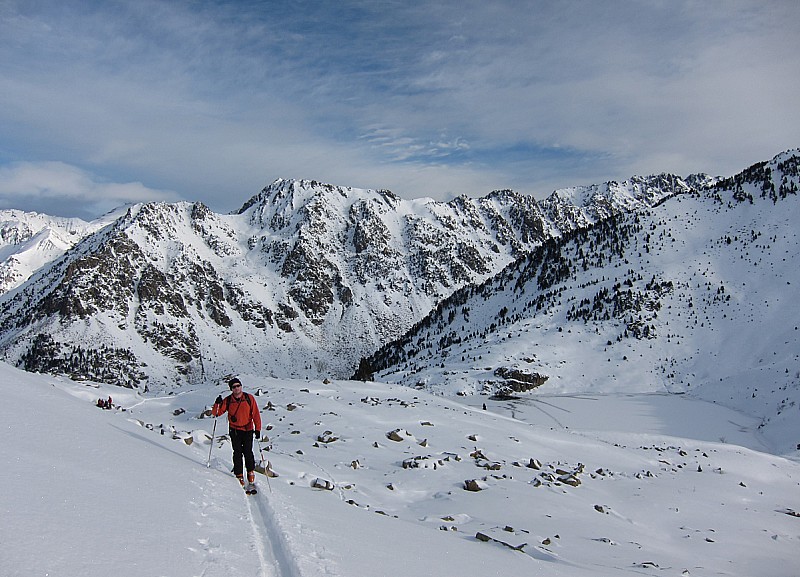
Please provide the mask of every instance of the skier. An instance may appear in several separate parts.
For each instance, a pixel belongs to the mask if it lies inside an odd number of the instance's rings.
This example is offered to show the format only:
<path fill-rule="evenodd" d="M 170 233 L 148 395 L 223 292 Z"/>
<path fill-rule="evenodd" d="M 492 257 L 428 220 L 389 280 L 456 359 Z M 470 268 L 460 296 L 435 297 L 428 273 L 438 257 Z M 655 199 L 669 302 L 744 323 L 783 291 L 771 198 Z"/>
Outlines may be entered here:
<path fill-rule="evenodd" d="M 250 394 L 243 391 L 241 381 L 236 376 L 227 383 L 232 393 L 224 399 L 218 395 L 212 408 L 212 415 L 216 417 L 228 412 L 229 433 L 233 449 L 233 472 L 246 492 L 255 494 L 255 459 L 252 445 L 254 436 L 260 438 L 261 420 L 260 413 L 255 398 Z M 247 473 L 247 483 L 245 484 L 242 459 Z"/>

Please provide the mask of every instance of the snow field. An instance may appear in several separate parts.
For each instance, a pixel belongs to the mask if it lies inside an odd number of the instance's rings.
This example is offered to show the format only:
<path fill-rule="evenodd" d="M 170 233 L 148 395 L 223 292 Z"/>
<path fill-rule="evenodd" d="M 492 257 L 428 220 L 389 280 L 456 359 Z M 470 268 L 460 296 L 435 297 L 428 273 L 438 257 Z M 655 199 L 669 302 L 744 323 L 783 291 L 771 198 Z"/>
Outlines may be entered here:
<path fill-rule="evenodd" d="M 307 577 L 318 575 L 364 576 L 545 574 L 550 575 L 703 574 L 786 576 L 788 567 L 800 567 L 799 464 L 742 446 L 759 447 L 758 435 L 738 414 L 685 397 L 637 395 L 550 397 L 538 403 L 487 402 L 487 410 L 405 388 L 372 383 L 273 380 L 242 376 L 246 390 L 256 393 L 268 438 L 262 445 L 279 478 L 258 477 L 259 495 L 246 497 L 230 474 L 230 450 L 224 421 L 218 421 L 210 468 L 206 468 L 213 419 L 200 417 L 222 388 L 211 385 L 160 397 L 142 397 L 133 391 L 28 374 L 0 364 L 0 382 L 5 400 L 0 418 L 7 432 L 0 456 L 10 473 L 2 476 L 0 546 L 7 575 L 247 575 Z M 95 399 L 112 395 L 117 408 L 107 411 L 94 406 Z M 708 407 L 705 423 L 688 430 L 683 424 Z M 31 426 L 30 413 L 17 407 L 35 406 L 37 425 Z M 472 479 L 482 491 L 466 491 L 464 482 Z M 673 435 L 682 430 L 696 439 Z"/>

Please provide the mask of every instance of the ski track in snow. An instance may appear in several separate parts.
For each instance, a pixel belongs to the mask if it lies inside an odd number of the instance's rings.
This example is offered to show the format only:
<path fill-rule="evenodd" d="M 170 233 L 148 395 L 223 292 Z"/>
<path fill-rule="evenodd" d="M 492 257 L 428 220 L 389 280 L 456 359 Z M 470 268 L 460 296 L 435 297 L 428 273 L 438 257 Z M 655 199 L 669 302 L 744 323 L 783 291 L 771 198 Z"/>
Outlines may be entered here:
<path fill-rule="evenodd" d="M 276 483 L 277 493 L 270 491 L 268 496 L 260 488 L 258 496 L 247 498 L 252 518 L 260 522 L 254 522 L 254 532 L 261 534 L 263 546 L 262 559 L 264 564 L 275 569 L 278 573 L 263 573 L 270 577 L 302 577 L 312 575 L 341 576 L 340 572 L 327 557 L 324 546 L 317 545 L 320 538 L 312 528 L 304 526 L 291 504 L 290 497 L 283 491 L 283 487 Z M 303 541 L 303 547 L 298 547 L 298 550 L 307 548 L 309 544 L 313 544 L 313 551 L 304 551 L 303 555 L 295 554 L 290 535 Z"/>
<path fill-rule="evenodd" d="M 565 429 L 565 425 L 552 413 L 544 408 L 545 405 L 554 409 L 568 412 L 567 410 L 552 403 L 539 399 L 522 399 L 521 402 L 534 408 L 553 421 L 559 429 Z M 509 404 L 507 408 L 510 412 L 512 418 L 517 419 L 516 412 L 512 404 Z"/>
<path fill-rule="evenodd" d="M 258 577 L 302 577 L 302 573 L 293 561 L 293 556 L 280 525 L 276 520 L 275 512 L 268 501 L 268 497 L 263 492 L 263 487 L 259 484 L 259 493 L 255 495 L 248 495 L 242 490 L 242 497 L 246 506 L 246 518 L 250 525 L 251 537 L 250 543 L 258 558 Z M 216 573 L 214 568 L 220 564 L 220 560 L 213 555 L 210 546 L 204 547 L 209 554 L 206 559 L 206 566 L 202 574 Z M 222 459 L 215 457 L 211 459 L 211 470 L 231 478 L 226 462 Z M 216 483 L 211 482 L 206 491 L 211 492 L 216 491 Z"/>
<path fill-rule="evenodd" d="M 258 555 L 261 567 L 260 577 L 299 577 L 297 573 L 289 567 L 288 557 L 285 551 L 279 529 L 275 525 L 265 503 L 260 495 L 250 496 L 245 494 L 244 498 L 247 504 L 248 514 L 252 530 L 254 546 Z"/>
<path fill-rule="evenodd" d="M 310 574 L 335 576 L 340 574 L 334 568 L 323 564 L 324 557 L 319 554 L 313 555 L 314 568 L 313 572 L 302 571 L 298 564 L 291 543 L 286 536 L 292 532 L 305 537 L 308 532 L 297 520 L 297 515 L 292 512 L 286 495 L 282 495 L 281 487 L 277 484 L 278 493 L 274 492 L 271 485 L 267 480 L 268 494 L 264 490 L 264 485 L 258 484 L 259 492 L 255 495 L 242 494 L 247 510 L 246 516 L 250 526 L 252 547 L 258 558 L 259 568 L 258 577 L 303 577 Z M 212 460 L 213 468 L 223 475 L 230 476 L 223 462 L 216 458 Z M 272 501 L 283 503 L 277 509 L 272 505 Z M 291 531 L 287 532 L 283 530 L 283 523 L 290 527 Z M 211 564 L 218 564 L 217 560 L 209 558 Z"/>

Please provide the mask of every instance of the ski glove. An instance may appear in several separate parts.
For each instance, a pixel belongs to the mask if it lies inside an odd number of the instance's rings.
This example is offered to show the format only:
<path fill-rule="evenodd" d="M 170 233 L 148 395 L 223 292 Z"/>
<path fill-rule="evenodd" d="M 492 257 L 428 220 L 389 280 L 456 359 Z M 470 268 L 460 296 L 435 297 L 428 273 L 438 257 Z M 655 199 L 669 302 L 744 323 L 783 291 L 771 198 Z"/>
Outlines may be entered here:
<path fill-rule="evenodd" d="M 215 401 L 215 405 L 222 405 L 223 401 L 223 400 L 220 394 Z"/>
<path fill-rule="evenodd" d="M 254 434 L 255 438 L 260 438 L 260 432 L 257 428 L 255 431 L 254 429 Z"/>

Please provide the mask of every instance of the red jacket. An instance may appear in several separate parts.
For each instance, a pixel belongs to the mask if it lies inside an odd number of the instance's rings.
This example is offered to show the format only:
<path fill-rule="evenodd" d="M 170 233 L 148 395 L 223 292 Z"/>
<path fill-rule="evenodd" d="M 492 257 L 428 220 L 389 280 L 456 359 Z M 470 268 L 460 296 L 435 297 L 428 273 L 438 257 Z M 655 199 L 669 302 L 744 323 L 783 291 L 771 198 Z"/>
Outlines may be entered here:
<path fill-rule="evenodd" d="M 222 404 L 215 404 L 212 408 L 212 415 L 215 417 L 220 416 L 227 411 L 230 428 L 244 431 L 260 430 L 262 424 L 259 410 L 254 396 L 243 391 L 242 397 L 238 400 L 232 394 L 224 398 Z"/>

